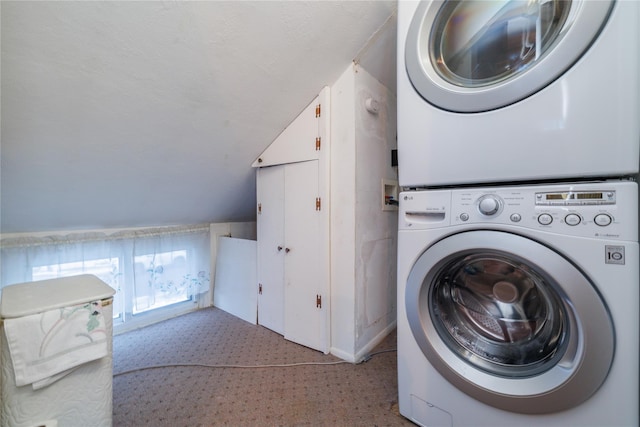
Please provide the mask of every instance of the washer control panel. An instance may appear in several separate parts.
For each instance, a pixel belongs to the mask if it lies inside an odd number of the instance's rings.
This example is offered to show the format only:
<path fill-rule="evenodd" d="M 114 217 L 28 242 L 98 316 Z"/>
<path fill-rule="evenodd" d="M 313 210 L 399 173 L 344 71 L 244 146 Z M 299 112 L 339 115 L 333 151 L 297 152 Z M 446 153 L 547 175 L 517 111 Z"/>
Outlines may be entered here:
<path fill-rule="evenodd" d="M 453 225 L 504 224 L 535 229 L 543 231 L 577 236 L 632 240 L 638 241 L 638 187 L 634 181 L 604 181 L 590 183 L 496 187 L 474 187 L 455 189 L 412 191 L 402 193 L 400 199 L 400 228 L 412 229 L 432 228 Z"/>
<path fill-rule="evenodd" d="M 513 187 L 514 188 L 498 188 L 493 190 L 481 189 L 468 189 L 452 190 L 452 219 L 454 224 L 487 222 L 508 223 L 566 233 L 590 236 L 598 234 L 618 234 L 617 229 L 619 225 L 618 208 L 616 201 L 617 191 L 613 189 L 594 191 L 568 189 L 564 191 L 530 191 L 533 189 Z M 571 231 L 564 228 L 574 228 Z"/>

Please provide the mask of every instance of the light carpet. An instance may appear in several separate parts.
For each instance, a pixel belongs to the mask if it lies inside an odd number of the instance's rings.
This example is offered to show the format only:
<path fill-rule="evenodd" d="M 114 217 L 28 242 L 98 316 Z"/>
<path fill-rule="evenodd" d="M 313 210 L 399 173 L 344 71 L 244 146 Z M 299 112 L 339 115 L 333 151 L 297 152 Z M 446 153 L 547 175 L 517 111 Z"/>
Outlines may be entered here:
<path fill-rule="evenodd" d="M 397 360 L 395 331 L 374 349 L 370 360 L 357 365 L 348 363 L 332 364 L 341 360 L 286 340 L 280 335 L 263 327 L 250 324 L 217 308 L 208 308 L 114 337 L 113 426 L 189 427 L 202 426 L 409 426 L 414 425 L 399 414 L 397 408 Z M 272 366 L 259 368 L 207 367 L 194 365 L 238 366 Z M 304 362 L 321 364 L 280 367 L 272 365 L 288 365 Z M 173 365 L 168 367 L 147 368 L 159 365 Z"/>

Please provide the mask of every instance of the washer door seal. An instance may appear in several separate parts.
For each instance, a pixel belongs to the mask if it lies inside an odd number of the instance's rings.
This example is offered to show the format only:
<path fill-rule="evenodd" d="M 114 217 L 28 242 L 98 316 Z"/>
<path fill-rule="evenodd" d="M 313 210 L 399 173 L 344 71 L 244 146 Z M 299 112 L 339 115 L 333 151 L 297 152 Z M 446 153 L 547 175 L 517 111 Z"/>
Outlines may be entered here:
<path fill-rule="evenodd" d="M 418 258 L 409 275 L 405 295 L 405 303 L 408 320 L 414 338 L 429 361 L 448 381 L 467 394 L 489 405 L 512 412 L 538 414 L 555 412 L 575 407 L 595 393 L 607 376 L 613 360 L 615 342 L 613 324 L 605 303 L 588 277 L 566 258 L 540 243 L 519 235 L 498 231 L 477 230 L 457 234 L 444 238 L 430 247 Z M 511 266 L 513 275 L 488 271 L 489 260 L 499 260 L 499 268 Z M 530 277 L 520 283 L 512 278 L 524 273 Z M 512 323 L 526 317 L 526 325 Z M 463 295 L 465 289 L 474 293 L 471 297 Z M 460 279 L 460 271 L 472 278 Z M 494 313 L 487 320 L 482 317 L 488 313 Z"/>
<path fill-rule="evenodd" d="M 405 60 L 408 76 L 415 89 L 426 101 L 444 110 L 466 113 L 488 111 L 511 105 L 539 91 L 554 81 L 578 61 L 594 42 L 602 30 L 613 8 L 614 0 L 590 1 L 580 0 L 494 1 L 490 2 L 433 0 L 421 2 L 409 27 L 405 48 Z"/>

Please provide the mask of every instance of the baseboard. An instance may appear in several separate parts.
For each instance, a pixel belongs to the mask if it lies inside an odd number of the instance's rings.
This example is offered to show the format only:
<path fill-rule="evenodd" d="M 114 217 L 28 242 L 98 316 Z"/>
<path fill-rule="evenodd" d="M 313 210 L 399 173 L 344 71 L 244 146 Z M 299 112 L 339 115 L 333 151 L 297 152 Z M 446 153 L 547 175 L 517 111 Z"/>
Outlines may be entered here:
<path fill-rule="evenodd" d="M 364 346 L 355 354 L 350 353 L 343 350 L 331 347 L 330 352 L 331 354 L 341 359 L 351 363 L 359 363 L 367 357 L 377 345 L 395 329 L 397 324 L 395 320 L 379 333 Z"/>
<path fill-rule="evenodd" d="M 330 351 L 330 355 L 331 354 L 337 357 L 350 363 L 355 363 L 355 358 L 353 354 L 344 351 L 336 348 L 331 347 Z"/>

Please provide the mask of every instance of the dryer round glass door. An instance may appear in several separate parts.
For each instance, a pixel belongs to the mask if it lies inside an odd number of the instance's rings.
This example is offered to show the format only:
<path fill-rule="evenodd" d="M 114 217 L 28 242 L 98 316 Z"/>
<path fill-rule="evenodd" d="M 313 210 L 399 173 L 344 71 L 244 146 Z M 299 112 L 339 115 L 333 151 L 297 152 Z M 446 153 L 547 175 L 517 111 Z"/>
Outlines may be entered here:
<path fill-rule="evenodd" d="M 459 112 L 475 112 L 492 110 L 514 103 L 547 86 L 575 63 L 593 42 L 606 22 L 614 0 L 591 1 L 575 0 L 539 0 L 445 1 L 423 1 L 419 6 L 410 25 L 406 43 L 406 66 L 409 77 L 416 90 L 429 102 L 443 109 Z"/>
<path fill-rule="evenodd" d="M 418 259 L 411 270 L 406 287 L 405 303 L 408 320 L 414 338 L 429 361 L 441 374 L 462 391 L 487 404 L 514 412 L 531 413 L 557 412 L 578 405 L 594 393 L 606 378 L 613 359 L 614 345 L 614 329 L 607 307 L 589 278 L 571 262 L 555 251 L 531 239 L 506 232 L 479 230 L 449 236 L 429 247 Z"/>

